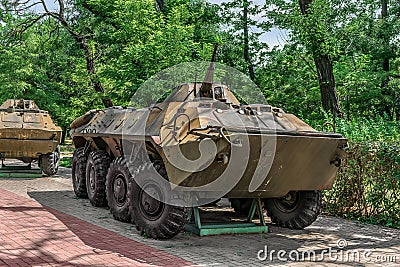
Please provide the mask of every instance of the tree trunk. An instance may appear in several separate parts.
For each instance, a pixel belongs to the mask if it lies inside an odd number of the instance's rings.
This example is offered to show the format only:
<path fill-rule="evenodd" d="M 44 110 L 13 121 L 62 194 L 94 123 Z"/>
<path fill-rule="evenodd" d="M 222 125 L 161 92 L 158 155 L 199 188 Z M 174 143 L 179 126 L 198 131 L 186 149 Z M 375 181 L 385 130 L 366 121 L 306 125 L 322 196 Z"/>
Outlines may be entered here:
<path fill-rule="evenodd" d="M 382 0 L 382 13 L 381 11 L 382 19 L 385 23 L 386 22 L 388 15 L 388 4 L 387 0 Z M 390 56 L 386 53 L 385 53 L 382 66 L 384 72 L 389 72 L 390 68 Z M 384 40 L 385 44 L 385 46 L 389 47 L 389 40 Z M 388 84 L 388 79 L 387 82 Z"/>
<path fill-rule="evenodd" d="M 163 13 L 165 13 L 165 5 L 164 0 L 156 0 L 157 6 L 158 6 L 158 10 Z"/>
<path fill-rule="evenodd" d="M 67 126 L 63 126 L 62 129 L 62 136 L 60 144 L 61 142 L 61 144 L 65 144 L 65 140 L 68 134 L 68 130 Z"/>
<path fill-rule="evenodd" d="M 103 94 L 105 92 L 103 87 L 99 79 L 95 66 L 95 61 L 92 53 L 90 47 L 89 47 L 84 39 L 83 38 L 80 42 L 80 46 L 84 51 L 85 52 L 86 64 L 87 73 L 89 74 L 92 85 L 95 91 Z M 111 99 L 102 97 L 102 102 L 105 107 L 112 107 L 113 103 Z"/>
<path fill-rule="evenodd" d="M 255 76 L 254 67 L 251 61 L 249 50 L 250 50 L 249 41 L 249 34 L 248 15 L 248 11 L 249 3 L 247 0 L 243 0 L 243 21 L 244 41 L 244 58 L 248 68 L 250 78 L 253 82 L 255 80 Z"/>
<path fill-rule="evenodd" d="M 385 75 L 382 82 L 381 86 L 382 90 L 382 94 L 386 95 L 390 95 L 389 87 L 388 89 L 390 79 L 389 75 L 390 67 L 390 54 L 388 50 L 389 50 L 390 42 L 391 41 L 386 38 L 386 34 L 385 37 L 384 43 L 385 49 L 382 60 L 382 70 L 384 71 Z M 386 0 L 381 0 L 381 4 L 382 8 L 381 14 L 383 23 L 385 24 L 388 16 L 388 1 Z M 394 115 L 394 110 L 393 112 L 390 106 L 391 105 L 385 105 L 385 111 L 389 117 L 393 119 Z"/>
<path fill-rule="evenodd" d="M 343 112 L 340 107 L 337 94 L 332 61 L 329 55 L 323 52 L 319 52 L 320 49 L 314 49 L 322 47 L 323 43 L 316 39 L 312 40 L 311 39 L 313 50 L 312 52 L 318 75 L 318 80 L 320 88 L 322 105 L 325 111 L 330 112 L 336 117 L 343 117 Z M 299 5 L 303 16 L 309 16 L 309 9 L 312 3 L 312 0 L 299 0 Z"/>
<path fill-rule="evenodd" d="M 314 57 L 314 61 L 317 69 L 318 75 L 318 79 L 320 88 L 322 105 L 325 110 L 332 113 L 334 116 L 343 117 L 343 113 L 340 108 L 336 91 L 335 79 L 334 77 L 332 61 L 328 55 L 318 55 L 315 53 L 313 53 Z"/>

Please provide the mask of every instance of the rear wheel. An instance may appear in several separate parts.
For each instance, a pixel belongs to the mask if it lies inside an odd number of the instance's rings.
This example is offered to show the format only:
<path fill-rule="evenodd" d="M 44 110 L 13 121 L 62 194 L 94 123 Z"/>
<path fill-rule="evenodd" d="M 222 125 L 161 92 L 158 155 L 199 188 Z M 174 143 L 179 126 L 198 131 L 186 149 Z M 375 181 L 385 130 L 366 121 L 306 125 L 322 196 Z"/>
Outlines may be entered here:
<path fill-rule="evenodd" d="M 56 174 L 58 170 L 59 166 L 60 158 L 60 148 L 61 147 L 57 146 L 56 150 L 52 152 L 41 156 L 40 164 L 44 173 L 50 176 Z"/>
<path fill-rule="evenodd" d="M 90 201 L 93 206 L 100 207 L 107 205 L 105 186 L 107 173 L 110 165 L 110 158 L 107 152 L 101 150 L 90 152 L 87 162 L 86 169 L 86 180 L 87 194 Z"/>
<path fill-rule="evenodd" d="M 163 164 L 153 164 L 149 162 L 141 164 L 133 175 L 129 183 L 129 198 L 131 214 L 138 230 L 141 235 L 157 239 L 168 239 L 173 237 L 181 231 L 187 221 L 188 212 L 187 208 L 175 206 L 165 203 L 171 196 L 170 186 L 166 186 L 166 172 Z"/>
<path fill-rule="evenodd" d="M 79 148 L 77 148 L 74 152 L 72 160 L 72 177 L 73 187 L 75 195 L 79 198 L 87 198 L 86 179 L 86 174 L 87 156 L 85 152 L 83 147 Z"/>
<path fill-rule="evenodd" d="M 127 197 L 128 185 L 131 175 L 127 165 L 125 159 L 121 157 L 117 157 L 111 164 L 107 174 L 106 183 L 106 195 L 108 204 L 110 208 L 110 211 L 114 218 L 120 221 L 129 222 L 131 218 L 129 211 L 129 205 Z"/>
<path fill-rule="evenodd" d="M 312 224 L 317 218 L 321 211 L 322 205 L 322 195 L 320 191 L 292 191 L 282 198 L 276 198 L 264 199 L 264 206 L 267 211 L 267 215 L 271 218 L 272 222 L 282 227 L 293 229 L 302 229 Z"/>

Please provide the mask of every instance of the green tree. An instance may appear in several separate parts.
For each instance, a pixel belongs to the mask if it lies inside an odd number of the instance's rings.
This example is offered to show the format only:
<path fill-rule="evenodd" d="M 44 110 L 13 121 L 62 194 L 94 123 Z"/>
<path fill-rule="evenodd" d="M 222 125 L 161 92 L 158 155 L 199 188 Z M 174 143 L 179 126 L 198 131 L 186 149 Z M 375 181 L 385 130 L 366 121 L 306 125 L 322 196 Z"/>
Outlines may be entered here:
<path fill-rule="evenodd" d="M 237 68 L 245 73 L 247 73 L 252 80 L 258 83 L 258 80 L 256 76 L 256 63 L 260 63 L 257 59 L 259 52 L 268 48 L 267 44 L 260 41 L 260 36 L 268 27 L 266 22 L 262 23 L 264 19 L 261 7 L 249 0 L 242 0 L 238 1 L 227 1 L 222 4 L 221 12 L 223 19 L 222 31 L 221 36 L 224 42 L 221 48 L 222 61 L 231 66 Z"/>
<path fill-rule="evenodd" d="M 303 0 L 287 2 L 288 1 L 267 1 L 265 10 L 277 27 L 289 29 L 292 40 L 302 46 L 304 46 L 313 57 L 316 73 L 316 77 L 319 83 L 322 106 L 326 112 L 330 112 L 335 116 L 342 116 L 343 113 L 340 107 L 336 90 L 336 83 L 334 75 L 334 63 L 332 58 L 336 56 L 336 49 L 335 40 L 331 37 L 332 23 L 335 24 L 330 17 L 333 8 L 328 0 Z"/>
<path fill-rule="evenodd" d="M 48 37 L 50 41 L 57 39 L 59 35 L 53 33 L 60 32 L 69 34 L 71 40 L 75 41 L 76 51 L 81 50 L 80 54 L 86 63 L 87 78 L 91 81 L 92 87 L 96 93 L 90 102 L 86 106 L 97 107 L 97 101 L 92 100 L 100 98 L 105 106 L 111 105 L 110 99 L 114 100 L 116 104 L 127 105 L 131 96 L 140 85 L 144 81 L 157 72 L 165 68 L 186 61 L 207 59 L 212 50 L 212 45 L 216 40 L 216 23 L 204 23 L 212 18 L 216 21 L 216 7 L 201 0 L 195 1 L 168 1 L 164 11 L 160 13 L 153 1 L 132 0 L 128 1 L 78 0 L 76 1 L 58 1 L 59 8 L 55 11 L 50 9 L 41 1 L 36 3 L 44 10 L 35 13 L 27 7 L 28 3 L 8 6 L 6 13 L 14 18 L 18 18 L 18 22 L 6 24 L 9 31 L 8 39 L 14 33 L 15 38 L 25 39 L 29 30 L 36 31 L 36 34 L 43 34 Z M 47 28 L 43 27 L 43 21 L 54 21 Z M 84 91 L 89 95 L 93 95 L 86 87 Z M 80 60 L 71 64 L 81 66 Z M 60 51 L 64 51 L 61 43 Z M 40 83 L 35 86 L 40 88 Z M 21 45 L 15 42 L 15 46 Z"/>
<path fill-rule="evenodd" d="M 79 49 L 68 33 L 62 30 L 55 32 L 49 31 L 55 26 L 53 20 L 44 20 L 36 26 L 30 27 L 25 33 L 22 39 L 13 38 L 7 35 L 10 31 L 5 23 L 0 30 L 0 35 L 6 37 L 0 47 L 0 103 L 9 98 L 22 98 L 34 100 L 41 108 L 49 111 L 56 123 L 64 128 L 64 136 L 71 121 L 87 109 L 87 105 L 97 106 L 95 92 L 86 88 L 91 87 L 91 82 L 87 76 L 84 60 Z"/>

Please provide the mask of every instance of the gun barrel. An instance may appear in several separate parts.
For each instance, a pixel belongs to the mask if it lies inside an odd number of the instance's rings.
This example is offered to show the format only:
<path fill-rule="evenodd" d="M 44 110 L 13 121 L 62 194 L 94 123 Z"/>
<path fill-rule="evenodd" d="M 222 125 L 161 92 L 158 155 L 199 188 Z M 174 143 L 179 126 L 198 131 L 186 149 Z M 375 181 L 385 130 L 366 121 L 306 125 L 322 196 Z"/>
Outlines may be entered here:
<path fill-rule="evenodd" d="M 200 90 L 201 96 L 205 97 L 209 97 L 212 96 L 212 93 L 210 93 L 212 88 L 213 78 L 214 74 L 216 57 L 218 46 L 218 44 L 215 44 L 210 64 Z"/>

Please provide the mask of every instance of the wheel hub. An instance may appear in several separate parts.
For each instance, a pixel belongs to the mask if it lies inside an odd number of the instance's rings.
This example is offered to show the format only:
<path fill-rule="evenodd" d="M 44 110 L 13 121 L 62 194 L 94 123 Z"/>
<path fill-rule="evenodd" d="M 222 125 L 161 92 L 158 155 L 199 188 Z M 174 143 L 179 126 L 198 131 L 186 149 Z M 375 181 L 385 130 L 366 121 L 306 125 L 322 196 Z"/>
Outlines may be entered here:
<path fill-rule="evenodd" d="M 89 177 L 90 184 L 90 188 L 93 190 L 95 189 L 95 173 L 94 166 L 90 166 Z"/>
<path fill-rule="evenodd" d="M 277 208 L 281 211 L 287 213 L 289 213 L 293 211 L 297 208 L 298 204 L 298 192 L 289 192 L 287 195 L 274 201 Z"/>
<path fill-rule="evenodd" d="M 126 186 L 124 177 L 121 175 L 117 175 L 114 180 L 113 187 L 114 198 L 119 206 L 123 205 L 126 201 L 127 186 L 126 188 Z"/>
<path fill-rule="evenodd" d="M 155 185 L 147 185 L 142 191 L 141 189 L 140 200 L 140 205 L 142 213 L 150 220 L 154 220 L 158 219 L 161 215 L 164 208 L 164 202 L 160 201 L 162 194 L 159 188 Z"/>

